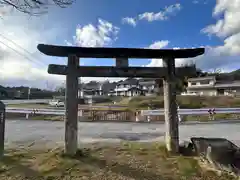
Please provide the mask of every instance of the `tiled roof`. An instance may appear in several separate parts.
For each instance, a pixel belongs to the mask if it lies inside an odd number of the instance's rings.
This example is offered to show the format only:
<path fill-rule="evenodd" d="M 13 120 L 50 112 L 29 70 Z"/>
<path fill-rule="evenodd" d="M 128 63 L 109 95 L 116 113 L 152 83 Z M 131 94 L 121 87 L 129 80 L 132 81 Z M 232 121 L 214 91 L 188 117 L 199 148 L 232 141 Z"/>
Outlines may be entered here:
<path fill-rule="evenodd" d="M 240 81 L 231 81 L 233 82 L 229 81 L 224 81 L 226 82 L 218 82 L 214 85 L 205 85 L 191 86 L 186 88 L 189 89 L 202 89 L 217 88 L 230 88 L 234 87 L 232 88 L 236 87 L 234 88 L 239 87 L 240 89 Z"/>
<path fill-rule="evenodd" d="M 214 76 L 208 76 L 204 77 L 199 77 L 193 78 L 189 78 L 188 81 L 195 81 L 208 80 L 214 80 L 217 78 Z"/>
<path fill-rule="evenodd" d="M 127 84 L 132 85 L 137 85 L 138 84 L 138 80 L 133 78 L 129 78 L 123 81 L 118 83 L 117 85 L 129 85 Z"/>
<path fill-rule="evenodd" d="M 141 85 L 150 86 L 156 84 L 155 80 L 153 79 L 147 79 L 149 80 L 144 80 L 146 81 L 142 80 L 140 81 L 139 79 L 139 84 Z"/>
<path fill-rule="evenodd" d="M 226 82 L 217 82 L 215 85 L 216 88 L 227 87 L 240 87 L 240 81 L 236 81 L 228 82 L 230 81 Z"/>

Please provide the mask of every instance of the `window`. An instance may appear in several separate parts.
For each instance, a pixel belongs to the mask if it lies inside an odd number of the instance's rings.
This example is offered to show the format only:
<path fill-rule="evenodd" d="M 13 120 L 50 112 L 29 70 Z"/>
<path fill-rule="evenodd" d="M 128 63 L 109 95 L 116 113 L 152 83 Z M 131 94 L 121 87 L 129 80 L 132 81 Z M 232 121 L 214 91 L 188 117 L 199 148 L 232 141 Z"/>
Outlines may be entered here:
<path fill-rule="evenodd" d="M 204 80 L 206 81 L 201 81 L 200 84 L 203 85 L 210 84 L 209 81 L 210 80 Z"/>
<path fill-rule="evenodd" d="M 196 85 L 196 82 L 191 82 L 191 85 Z"/>

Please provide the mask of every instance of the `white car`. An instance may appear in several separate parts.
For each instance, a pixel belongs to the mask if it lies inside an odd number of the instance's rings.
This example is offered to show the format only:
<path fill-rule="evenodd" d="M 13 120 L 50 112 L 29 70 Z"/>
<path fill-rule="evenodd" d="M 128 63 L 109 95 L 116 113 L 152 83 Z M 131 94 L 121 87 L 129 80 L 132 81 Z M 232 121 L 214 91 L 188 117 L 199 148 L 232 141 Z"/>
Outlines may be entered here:
<path fill-rule="evenodd" d="M 193 92 L 190 92 L 186 93 L 188 92 L 185 92 L 181 93 L 181 95 L 186 96 L 197 96 L 197 93 Z"/>
<path fill-rule="evenodd" d="M 49 103 L 50 106 L 60 107 L 64 107 L 65 105 L 65 103 L 63 101 L 59 100 L 51 100 Z"/>

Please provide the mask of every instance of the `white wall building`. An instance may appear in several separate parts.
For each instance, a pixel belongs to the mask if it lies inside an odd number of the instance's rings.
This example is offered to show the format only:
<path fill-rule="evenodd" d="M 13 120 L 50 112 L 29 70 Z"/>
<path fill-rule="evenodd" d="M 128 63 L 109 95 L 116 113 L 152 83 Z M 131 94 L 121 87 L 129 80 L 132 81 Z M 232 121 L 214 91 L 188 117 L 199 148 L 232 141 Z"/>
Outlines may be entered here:
<path fill-rule="evenodd" d="M 215 76 L 206 76 L 208 77 L 189 78 L 188 81 L 187 93 L 184 94 L 187 95 L 185 94 L 192 95 L 204 95 L 208 96 L 227 95 L 233 95 L 238 93 L 240 89 L 240 81 L 217 81 Z"/>

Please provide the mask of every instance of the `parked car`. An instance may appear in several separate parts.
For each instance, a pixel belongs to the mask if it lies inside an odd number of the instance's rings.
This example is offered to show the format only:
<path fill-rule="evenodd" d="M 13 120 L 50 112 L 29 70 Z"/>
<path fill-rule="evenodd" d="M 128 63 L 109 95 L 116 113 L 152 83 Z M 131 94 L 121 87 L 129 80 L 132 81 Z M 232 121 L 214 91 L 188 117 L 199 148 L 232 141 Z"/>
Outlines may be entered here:
<path fill-rule="evenodd" d="M 60 107 L 64 107 L 65 105 L 64 101 L 60 100 L 59 100 L 53 99 L 55 100 L 51 100 L 49 103 L 50 106 Z"/>
<path fill-rule="evenodd" d="M 193 92 L 184 92 L 180 94 L 183 96 L 197 96 L 197 93 Z"/>

